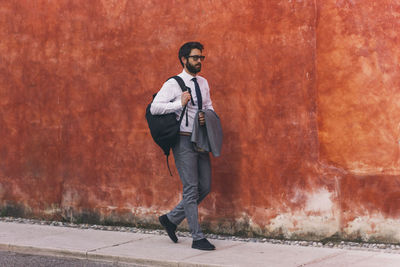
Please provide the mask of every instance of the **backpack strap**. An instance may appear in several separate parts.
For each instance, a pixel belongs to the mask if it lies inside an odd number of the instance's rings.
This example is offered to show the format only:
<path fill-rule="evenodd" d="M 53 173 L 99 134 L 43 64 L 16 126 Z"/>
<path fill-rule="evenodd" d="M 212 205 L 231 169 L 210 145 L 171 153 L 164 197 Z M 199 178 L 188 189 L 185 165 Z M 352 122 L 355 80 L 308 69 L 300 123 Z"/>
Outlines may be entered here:
<path fill-rule="evenodd" d="M 188 91 L 190 95 L 192 96 L 190 87 L 187 87 L 185 83 L 181 77 L 179 76 L 173 76 L 168 79 L 168 80 L 173 78 L 174 79 L 175 79 L 181 88 L 183 92 Z M 192 97 L 191 97 L 191 101 L 194 106 L 194 102 Z"/>
<path fill-rule="evenodd" d="M 191 94 L 191 90 L 189 86 L 188 88 L 185 83 L 181 77 L 179 76 L 173 76 L 167 79 L 167 80 L 171 79 L 175 79 L 181 88 L 182 92 L 188 91 L 191 96 L 191 101 L 194 106 L 194 102 Z M 183 117 L 183 116 L 185 113 L 187 105 L 186 104 L 181 114 L 179 121 L 179 125 L 181 124 Z M 186 127 L 188 124 L 188 115 L 186 112 Z"/>
<path fill-rule="evenodd" d="M 173 76 L 167 79 L 167 80 L 174 79 L 175 79 L 181 88 L 183 92 L 188 90 L 188 88 L 185 84 L 182 78 L 181 77 L 176 75 L 177 76 Z"/>

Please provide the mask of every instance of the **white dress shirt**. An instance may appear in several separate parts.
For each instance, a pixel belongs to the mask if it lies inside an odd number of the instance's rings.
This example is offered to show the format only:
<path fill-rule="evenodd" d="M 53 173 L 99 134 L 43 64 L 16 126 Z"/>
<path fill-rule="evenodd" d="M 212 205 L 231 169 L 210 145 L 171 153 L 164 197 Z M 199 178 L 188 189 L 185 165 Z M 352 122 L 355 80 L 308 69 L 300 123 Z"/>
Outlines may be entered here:
<path fill-rule="evenodd" d="M 179 85 L 175 79 L 170 79 L 165 82 L 151 104 L 150 112 L 154 115 L 158 115 L 171 113 L 175 113 L 178 121 L 183 109 L 181 102 L 182 91 Z M 195 78 L 184 70 L 179 75 L 183 80 L 187 87 L 191 88 L 191 95 L 194 102 L 194 106 L 191 100 L 188 102 L 186 110 L 180 126 L 180 131 L 188 132 L 192 132 L 193 126 L 193 122 L 195 115 L 198 110 L 197 99 L 194 82 L 190 79 Z M 213 110 L 212 103 L 210 96 L 210 91 L 208 83 L 206 79 L 198 75 L 196 76 L 202 96 L 203 110 L 209 109 Z M 186 111 L 188 115 L 188 125 L 186 125 Z"/>

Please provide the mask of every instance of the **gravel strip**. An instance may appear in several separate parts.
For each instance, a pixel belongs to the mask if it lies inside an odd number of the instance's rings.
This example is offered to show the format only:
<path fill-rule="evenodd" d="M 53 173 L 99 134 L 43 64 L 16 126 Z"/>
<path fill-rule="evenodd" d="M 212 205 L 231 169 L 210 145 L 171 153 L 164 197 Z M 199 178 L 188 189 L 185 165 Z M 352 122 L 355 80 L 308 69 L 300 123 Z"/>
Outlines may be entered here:
<path fill-rule="evenodd" d="M 370 243 L 343 241 L 339 241 L 335 242 L 331 241 L 326 243 L 314 241 L 285 240 L 266 238 L 248 238 L 242 237 L 211 234 L 205 234 L 206 237 L 210 239 L 224 240 L 248 242 L 276 244 L 298 246 L 314 247 L 329 248 L 335 248 L 353 250 L 375 251 L 379 252 L 388 253 L 400 254 L 400 244 Z M 47 221 L 31 219 L 8 217 L 0 217 L 0 222 L 8 222 L 28 224 L 45 225 L 76 228 L 81 229 L 88 229 L 112 231 L 126 232 L 147 234 L 166 235 L 165 230 L 139 228 L 135 227 L 115 226 L 79 224 L 55 221 Z M 177 231 L 177 236 L 182 237 L 189 237 L 191 236 L 189 232 Z"/>

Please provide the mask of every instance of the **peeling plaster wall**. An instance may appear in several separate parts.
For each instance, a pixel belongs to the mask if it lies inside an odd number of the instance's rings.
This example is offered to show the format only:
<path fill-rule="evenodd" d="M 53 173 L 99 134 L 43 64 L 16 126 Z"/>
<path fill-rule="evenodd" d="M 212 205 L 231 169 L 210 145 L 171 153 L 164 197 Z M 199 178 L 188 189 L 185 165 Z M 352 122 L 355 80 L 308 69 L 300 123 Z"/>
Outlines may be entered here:
<path fill-rule="evenodd" d="M 400 76 L 399 66 L 400 4 L 395 0 L 369 1 L 327 0 L 289 1 L 218 1 L 104 0 L 78 1 L 11 0 L 0 2 L 0 203 L 2 214 L 93 222 L 118 222 L 138 224 L 155 224 L 157 216 L 169 210 L 180 200 L 180 183 L 177 174 L 169 176 L 161 150 L 153 143 L 144 120 L 145 107 L 165 79 L 181 71 L 177 56 L 180 45 L 189 40 L 200 40 L 204 45 L 206 58 L 202 73 L 209 81 L 214 106 L 222 121 L 225 137 L 222 157 L 213 159 L 213 190 L 200 207 L 200 216 L 205 228 L 216 232 L 252 234 L 289 238 L 321 239 L 338 236 L 342 238 L 399 242 L 400 196 Z"/>
<path fill-rule="evenodd" d="M 399 242 L 400 196 L 400 62 L 400 51 L 398 45 L 400 34 L 400 5 L 398 1 L 319 1 L 319 15 L 317 29 L 317 74 L 318 132 L 320 161 L 343 170 L 337 191 L 341 215 L 341 232 L 344 238 L 357 238 L 364 240 L 382 240 L 390 242 Z"/>

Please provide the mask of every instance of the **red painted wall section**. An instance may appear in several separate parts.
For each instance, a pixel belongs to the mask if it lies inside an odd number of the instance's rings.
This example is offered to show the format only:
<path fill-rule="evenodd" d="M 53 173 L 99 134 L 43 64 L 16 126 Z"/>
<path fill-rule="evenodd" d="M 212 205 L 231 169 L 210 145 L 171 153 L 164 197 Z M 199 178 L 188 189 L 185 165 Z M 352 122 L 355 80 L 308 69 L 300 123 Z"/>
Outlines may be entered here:
<path fill-rule="evenodd" d="M 396 1 L 319 1 L 319 11 L 317 31 L 317 73 L 318 133 L 320 145 L 320 160 L 331 166 L 339 168 L 346 172 L 340 182 L 339 194 L 341 203 L 343 235 L 350 239 L 358 235 L 365 240 L 383 239 L 392 242 L 398 242 L 400 237 L 398 220 L 400 216 L 400 96 L 400 77 L 399 73 L 400 53 L 398 46 L 400 34 L 400 4 Z"/>
<path fill-rule="evenodd" d="M 325 159 L 354 173 L 361 174 L 387 174 L 396 175 L 400 174 L 399 142 L 400 138 L 400 85 L 399 70 L 400 50 L 398 49 L 400 22 L 398 18 L 399 6 L 395 1 L 371 1 L 367 4 L 361 2 L 345 1 L 332 1 L 321 4 L 318 32 L 318 78 L 319 122 L 320 129 L 319 134 L 322 145 L 322 153 Z M 374 143 L 374 149 L 370 148 Z"/>
<path fill-rule="evenodd" d="M 179 47 L 187 41 L 198 40 L 204 44 L 206 57 L 202 73 L 209 81 L 214 107 L 222 120 L 224 132 L 223 156 L 213 159 L 213 190 L 200 207 L 201 220 L 206 228 L 217 232 L 259 234 L 276 237 L 318 239 L 338 234 L 345 238 L 399 242 L 398 221 L 400 214 L 400 144 L 399 67 L 400 51 L 396 45 L 400 35 L 399 21 L 400 5 L 393 0 L 378 1 L 173 1 L 149 0 L 37 1 L 13 0 L 0 3 L 0 166 L 0 205 L 3 214 L 95 222 L 157 223 L 157 216 L 171 209 L 180 199 L 181 186 L 177 173 L 170 178 L 162 151 L 153 143 L 144 118 L 145 107 L 167 78 L 182 71 L 177 56 Z"/>

